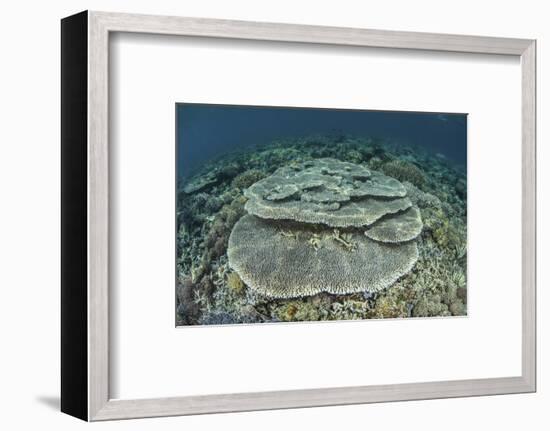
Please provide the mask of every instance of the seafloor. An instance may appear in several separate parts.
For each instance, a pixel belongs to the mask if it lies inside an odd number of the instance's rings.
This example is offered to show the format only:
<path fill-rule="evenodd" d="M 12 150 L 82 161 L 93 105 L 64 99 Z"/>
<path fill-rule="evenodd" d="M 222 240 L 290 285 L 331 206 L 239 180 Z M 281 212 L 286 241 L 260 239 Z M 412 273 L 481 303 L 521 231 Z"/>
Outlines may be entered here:
<path fill-rule="evenodd" d="M 466 316 L 467 304 L 466 274 L 467 254 L 466 240 L 467 194 L 465 167 L 456 165 L 441 154 L 433 154 L 422 148 L 408 147 L 377 139 L 343 136 L 314 136 L 306 138 L 277 140 L 269 144 L 229 154 L 207 164 L 192 176 L 179 181 L 177 197 L 177 260 L 176 325 L 193 325 L 391 318 L 446 316 Z M 262 297 L 247 286 L 228 265 L 227 250 L 228 240 L 233 226 L 245 213 L 243 191 L 252 184 L 271 174 L 278 168 L 293 162 L 310 160 L 325 157 L 361 164 L 395 178 L 407 185 L 420 209 L 424 226 L 418 241 L 419 259 L 413 269 L 390 287 L 379 292 L 338 295 L 323 293 L 303 298 L 277 299 Z"/>

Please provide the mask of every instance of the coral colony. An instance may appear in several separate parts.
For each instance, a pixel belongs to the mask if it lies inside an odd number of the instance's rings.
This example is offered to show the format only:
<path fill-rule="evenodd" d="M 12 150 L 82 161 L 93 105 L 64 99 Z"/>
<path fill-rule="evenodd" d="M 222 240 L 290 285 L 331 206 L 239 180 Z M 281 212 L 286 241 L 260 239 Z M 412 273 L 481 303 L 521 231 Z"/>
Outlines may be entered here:
<path fill-rule="evenodd" d="M 176 320 L 179 325 L 247 323 L 466 315 L 466 171 L 456 168 L 443 157 L 421 149 L 398 146 L 368 138 L 313 136 L 306 138 L 280 140 L 264 146 L 227 155 L 209 164 L 191 178 L 185 178 L 178 187 L 178 270 Z"/>
<path fill-rule="evenodd" d="M 413 240 L 420 234 L 422 227 L 419 211 L 406 196 L 406 188 L 395 179 L 373 172 L 362 166 L 333 159 L 319 159 L 304 164 L 280 168 L 274 174 L 254 184 L 244 192 L 248 200 L 245 207 L 249 214 L 241 218 L 230 235 L 228 250 L 229 266 L 234 269 L 248 286 L 261 294 L 276 298 L 288 298 L 309 296 L 324 292 L 335 294 L 346 294 L 360 292 L 375 292 L 388 287 L 411 270 L 418 258 L 417 246 Z"/>

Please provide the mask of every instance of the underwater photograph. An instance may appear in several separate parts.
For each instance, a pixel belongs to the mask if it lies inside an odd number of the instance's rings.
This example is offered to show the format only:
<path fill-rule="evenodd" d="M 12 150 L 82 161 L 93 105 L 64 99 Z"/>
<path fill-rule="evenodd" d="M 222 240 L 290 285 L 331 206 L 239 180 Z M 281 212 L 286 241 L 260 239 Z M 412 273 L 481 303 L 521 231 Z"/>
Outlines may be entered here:
<path fill-rule="evenodd" d="M 369 319 L 467 316 L 467 114 L 179 103 L 176 107 L 176 273 L 175 312 L 176 326 L 328 321 Z"/>

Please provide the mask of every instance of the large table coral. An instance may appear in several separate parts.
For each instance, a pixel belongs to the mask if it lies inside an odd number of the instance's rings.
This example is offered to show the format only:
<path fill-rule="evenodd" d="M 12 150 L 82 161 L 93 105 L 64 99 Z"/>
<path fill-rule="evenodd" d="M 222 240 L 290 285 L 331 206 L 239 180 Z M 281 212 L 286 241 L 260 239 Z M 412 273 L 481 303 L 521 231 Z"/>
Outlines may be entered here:
<path fill-rule="evenodd" d="M 399 212 L 408 209 L 412 204 L 406 196 L 406 189 L 399 181 L 378 173 L 373 173 L 363 166 L 327 158 L 278 169 L 274 174 L 254 184 L 245 191 L 245 196 L 249 199 L 246 205 L 246 211 L 262 218 L 271 219 L 293 220 L 306 223 L 319 223 L 337 227 L 358 227 L 370 225 L 385 215 Z"/>
<path fill-rule="evenodd" d="M 373 292 L 389 287 L 399 278 L 410 271 L 419 257 L 415 240 L 423 228 L 420 213 L 407 196 L 407 190 L 399 181 L 356 164 L 326 158 L 291 165 L 278 169 L 274 174 L 255 183 L 244 192 L 248 200 L 245 207 L 249 214 L 239 220 L 230 235 L 228 249 L 229 263 L 251 289 L 266 296 L 278 298 L 300 297 L 314 295 L 321 292 L 344 294 L 366 291 Z"/>
<path fill-rule="evenodd" d="M 359 232 L 343 233 L 338 230 L 318 229 L 314 225 L 298 224 L 287 226 L 279 222 L 264 220 L 251 215 L 245 215 L 236 225 L 230 237 L 228 253 L 230 263 L 246 284 L 265 296 L 283 298 L 314 295 L 324 291 L 333 294 L 345 294 L 364 291 L 378 291 L 391 285 L 400 277 L 411 270 L 418 257 L 417 245 L 413 242 L 396 245 L 371 240 Z"/>

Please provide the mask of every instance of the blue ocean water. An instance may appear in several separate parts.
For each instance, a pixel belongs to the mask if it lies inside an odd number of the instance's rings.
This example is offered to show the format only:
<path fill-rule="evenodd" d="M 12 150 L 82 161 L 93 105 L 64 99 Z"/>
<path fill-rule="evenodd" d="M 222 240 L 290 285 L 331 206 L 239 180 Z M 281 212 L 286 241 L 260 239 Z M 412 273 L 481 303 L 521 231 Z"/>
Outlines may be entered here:
<path fill-rule="evenodd" d="M 429 152 L 442 154 L 455 164 L 465 166 L 467 158 L 467 114 L 390 111 L 349 110 L 327 109 L 244 106 L 200 104 L 191 104 L 184 103 L 176 105 L 177 122 L 178 176 L 185 177 L 197 171 L 206 162 L 223 154 L 253 146 L 265 144 L 280 138 L 295 138 L 304 136 L 325 134 L 330 135 L 340 134 L 376 138 L 390 141 L 398 145 L 422 147 Z"/>

